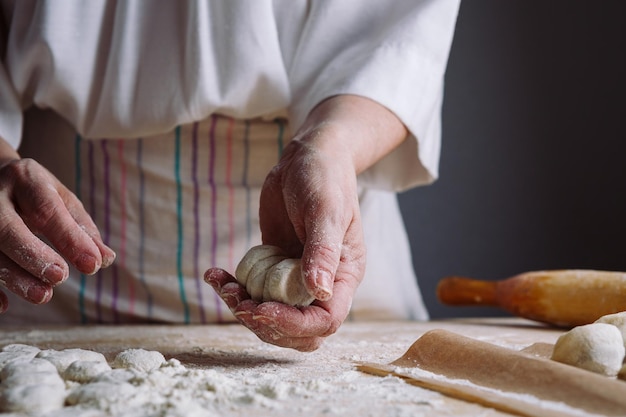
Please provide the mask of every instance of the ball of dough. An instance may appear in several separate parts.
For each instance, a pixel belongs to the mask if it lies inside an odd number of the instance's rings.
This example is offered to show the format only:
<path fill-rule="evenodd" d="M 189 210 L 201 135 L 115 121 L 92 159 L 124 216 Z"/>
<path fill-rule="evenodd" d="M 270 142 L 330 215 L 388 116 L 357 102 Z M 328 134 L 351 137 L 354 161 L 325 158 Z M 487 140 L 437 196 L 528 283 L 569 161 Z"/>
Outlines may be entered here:
<path fill-rule="evenodd" d="M 251 248 L 244 256 L 236 267 L 235 276 L 237 280 L 241 285 L 245 286 L 247 285 L 247 281 L 251 271 L 255 264 L 266 258 L 274 256 L 279 256 L 286 257 L 282 249 L 276 246 L 268 245 L 258 245 Z"/>
<path fill-rule="evenodd" d="M 72 363 L 68 366 L 63 374 L 63 379 L 83 383 L 89 382 L 105 372 L 111 371 L 111 368 L 107 362 L 78 360 Z"/>
<path fill-rule="evenodd" d="M 63 374 L 70 364 L 78 360 L 93 361 L 106 362 L 106 359 L 102 353 L 85 349 L 73 348 L 71 349 L 66 349 L 58 351 L 56 350 L 42 350 L 35 356 L 38 358 L 44 359 L 52 363 L 58 370 L 59 374 Z"/>
<path fill-rule="evenodd" d="M 49 384 L 41 383 L 35 384 L 9 386 L 3 389 L 0 393 L 0 413 L 11 412 L 21 413 L 18 415 L 39 415 L 61 409 L 64 405 L 66 395 L 66 391 L 63 384 Z"/>
<path fill-rule="evenodd" d="M 57 372 L 57 368 L 47 360 L 36 358 L 31 359 L 18 359 L 6 364 L 0 373 L 0 412 L 43 413 L 61 408 L 63 406 L 66 393 L 64 382 Z"/>
<path fill-rule="evenodd" d="M 158 368 L 166 362 L 163 354 L 157 351 L 150 351 L 142 349 L 128 349 L 121 352 L 116 356 L 111 365 L 112 368 L 118 368 L 133 369 L 144 372 L 149 372 Z"/>
<path fill-rule="evenodd" d="M 285 259 L 272 267 L 267 273 L 265 285 L 270 299 L 292 305 L 297 306 L 308 306 L 315 298 L 309 294 L 303 282 L 301 271 L 301 263 L 300 259 Z"/>
<path fill-rule="evenodd" d="M 267 273 L 273 266 L 286 259 L 284 256 L 271 256 L 260 260 L 254 264 L 250 271 L 247 279 L 246 288 L 252 299 L 256 301 L 268 301 L 268 299 L 264 297 L 264 291 Z"/>
<path fill-rule="evenodd" d="M 5 345 L 1 350 L 3 352 L 18 352 L 26 354 L 32 354 L 33 356 L 40 352 L 39 347 L 23 344 L 16 343 L 14 344 Z"/>
<path fill-rule="evenodd" d="M 621 369 L 625 354 L 625 349 L 621 333 L 615 326 L 603 323 L 593 323 L 574 328 L 559 337 L 555 345 L 551 358 L 556 361 L 571 365 L 597 373 L 615 377 Z"/>
<path fill-rule="evenodd" d="M 252 299 L 259 302 L 276 301 L 295 306 L 306 306 L 315 300 L 305 288 L 301 275 L 300 259 L 287 258 L 282 250 L 276 246 L 266 245 L 258 245 L 249 250 L 236 268 L 235 277 L 240 284 L 246 287 L 246 290 Z"/>
<path fill-rule="evenodd" d="M 38 358 L 25 358 L 21 359 L 18 359 L 6 364 L 0 372 L 0 381 L 5 381 L 14 375 L 37 373 L 43 373 L 58 374 L 57 369 L 53 364 L 46 360 Z"/>
<path fill-rule="evenodd" d="M 595 323 L 603 323 L 612 325 L 616 327 L 621 332 L 624 343 L 626 347 L 626 311 L 617 313 L 606 315 L 599 318 Z"/>

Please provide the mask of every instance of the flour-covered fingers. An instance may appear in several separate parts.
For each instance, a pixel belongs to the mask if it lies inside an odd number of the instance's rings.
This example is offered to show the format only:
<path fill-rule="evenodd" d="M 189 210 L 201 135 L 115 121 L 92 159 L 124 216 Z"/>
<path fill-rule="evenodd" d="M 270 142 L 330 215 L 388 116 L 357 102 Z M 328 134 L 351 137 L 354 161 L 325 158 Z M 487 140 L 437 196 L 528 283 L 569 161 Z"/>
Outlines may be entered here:
<path fill-rule="evenodd" d="M 69 276 L 69 268 L 63 258 L 49 246 L 32 233 L 19 216 L 11 208 L 11 204 L 7 203 L 0 208 L 0 217 L 1 221 L 0 230 L 0 259 L 5 263 L 15 264 L 20 269 L 21 273 L 27 273 L 47 284 L 55 286 L 63 282 Z M 6 276 L 7 281 L 12 281 L 12 276 Z"/>
<path fill-rule="evenodd" d="M 0 253 L 0 284 L 8 290 L 20 297 L 34 304 L 43 304 L 49 301 L 53 294 L 53 286 L 45 283 L 34 277 L 6 256 Z M 1 306 L 0 311 L 8 306 L 8 301 L 5 294 L 4 299 L 0 301 Z"/>
<path fill-rule="evenodd" d="M 43 173 L 39 174 L 32 174 L 36 177 L 41 176 L 41 182 L 24 187 L 17 188 L 14 193 L 15 206 L 24 222 L 34 232 L 45 238 L 58 252 L 81 272 L 87 274 L 93 274 L 101 268 L 103 261 L 100 249 L 84 229 L 76 221 L 69 211 L 55 186 L 64 187 Z"/>
<path fill-rule="evenodd" d="M 238 283 L 234 277 L 224 270 L 217 268 L 210 268 L 205 274 L 205 281 L 210 284 L 226 303 L 237 319 L 241 323 L 254 333 L 262 340 L 273 345 L 304 351 L 311 351 L 317 349 L 322 343 L 324 338 L 334 333 L 345 319 L 348 314 L 355 286 L 350 285 L 351 281 L 340 280 L 335 283 L 334 294 L 331 300 L 325 302 L 317 301 L 306 307 L 295 307 L 279 302 L 259 302 L 252 300 L 242 285 Z"/>
<path fill-rule="evenodd" d="M 59 194 L 63 200 L 65 205 L 67 208 L 69 213 L 76 223 L 92 241 L 95 244 L 99 251 L 101 256 L 101 268 L 105 268 L 111 265 L 114 261 L 116 257 L 116 253 L 109 247 L 105 244 L 97 227 L 87 212 L 86 212 L 82 203 L 76 196 L 64 187 L 60 187 Z"/>
<path fill-rule="evenodd" d="M 245 287 L 238 282 L 233 276 L 226 271 L 220 268 L 210 268 L 205 272 L 204 277 L 205 282 L 213 287 L 216 292 L 234 314 L 234 311 L 241 302 L 250 298 Z"/>

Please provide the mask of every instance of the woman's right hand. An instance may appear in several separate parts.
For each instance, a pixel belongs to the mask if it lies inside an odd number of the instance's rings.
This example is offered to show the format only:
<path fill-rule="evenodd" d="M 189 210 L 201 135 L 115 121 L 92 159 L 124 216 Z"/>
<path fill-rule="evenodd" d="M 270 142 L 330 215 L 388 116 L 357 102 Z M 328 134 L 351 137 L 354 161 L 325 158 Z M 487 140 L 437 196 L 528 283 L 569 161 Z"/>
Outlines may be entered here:
<path fill-rule="evenodd" d="M 33 159 L 22 159 L 0 139 L 0 216 L 0 285 L 29 302 L 39 304 L 48 302 L 53 294 L 53 288 L 66 280 L 69 275 L 68 262 L 84 274 L 92 274 L 114 262 L 115 252 L 105 245 L 96 226 L 77 197 L 46 169 Z M 0 291 L 0 314 L 8 308 L 7 295 Z"/>

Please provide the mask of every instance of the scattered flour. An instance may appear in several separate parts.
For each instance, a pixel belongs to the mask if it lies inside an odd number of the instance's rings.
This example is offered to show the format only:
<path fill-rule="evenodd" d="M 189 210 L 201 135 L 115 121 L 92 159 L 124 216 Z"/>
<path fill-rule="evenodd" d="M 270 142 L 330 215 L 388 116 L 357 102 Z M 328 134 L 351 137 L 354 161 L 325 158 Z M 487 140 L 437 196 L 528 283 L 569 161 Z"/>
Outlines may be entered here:
<path fill-rule="evenodd" d="M 94 416 L 171 417 L 269 415 L 275 417 L 297 414 L 335 416 L 350 414 L 359 400 L 364 410 L 370 408 L 363 399 L 371 402 L 372 411 L 361 415 L 379 415 L 382 409 L 387 416 L 398 417 L 426 415 L 439 400 L 438 394 L 412 387 L 397 377 L 373 377 L 362 374 L 340 358 L 332 359 L 343 367 L 339 372 L 331 374 L 316 371 L 315 361 L 311 362 L 310 372 L 299 370 L 310 376 L 302 381 L 302 376 L 294 375 L 293 370 L 280 361 L 230 368 L 227 364 L 204 368 L 186 366 L 174 358 L 166 360 L 160 352 L 140 349 L 131 349 L 121 352 L 109 364 L 100 353 L 81 349 L 53 350 L 40 350 L 32 347 L 9 345 L 0 352 L 0 358 L 5 358 L 0 375 L 0 417 L 26 416 L 47 417 L 90 417 Z M 392 406 L 379 408 L 385 401 L 392 402 Z"/>

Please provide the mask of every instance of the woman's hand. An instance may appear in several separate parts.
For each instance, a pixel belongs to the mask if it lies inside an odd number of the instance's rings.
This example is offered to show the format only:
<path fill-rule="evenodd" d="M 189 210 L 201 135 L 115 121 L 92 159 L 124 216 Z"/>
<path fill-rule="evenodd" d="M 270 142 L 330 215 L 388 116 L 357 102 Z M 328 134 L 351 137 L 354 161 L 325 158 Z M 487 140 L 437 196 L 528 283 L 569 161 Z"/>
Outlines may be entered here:
<path fill-rule="evenodd" d="M 349 314 L 353 296 L 364 275 L 366 254 L 361 222 L 356 179 L 358 174 L 387 154 L 406 137 L 406 130 L 397 118 L 385 108 L 367 99 L 354 96 L 336 96 L 318 105 L 286 148 L 280 161 L 267 177 L 262 190 L 260 204 L 260 222 L 263 244 L 279 246 L 291 257 L 302 258 L 302 272 L 305 286 L 316 299 L 310 306 L 298 308 L 275 302 L 258 303 L 250 299 L 244 288 L 226 271 L 214 268 L 205 273 L 205 280 L 215 288 L 239 320 L 266 342 L 305 351 L 313 350 L 319 347 L 325 337 L 334 333 Z"/>
<path fill-rule="evenodd" d="M 51 299 L 54 287 L 66 280 L 69 274 L 68 261 L 84 274 L 92 274 L 112 263 L 116 254 L 104 244 L 96 227 L 79 200 L 48 171 L 33 159 L 22 159 L 0 138 L 0 284 L 27 301 L 36 304 L 46 303 Z M 7 296 L 0 290 L 0 312 L 6 311 L 8 304 Z"/>

